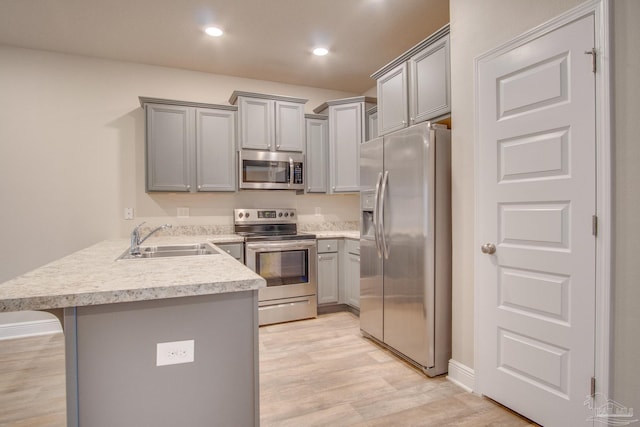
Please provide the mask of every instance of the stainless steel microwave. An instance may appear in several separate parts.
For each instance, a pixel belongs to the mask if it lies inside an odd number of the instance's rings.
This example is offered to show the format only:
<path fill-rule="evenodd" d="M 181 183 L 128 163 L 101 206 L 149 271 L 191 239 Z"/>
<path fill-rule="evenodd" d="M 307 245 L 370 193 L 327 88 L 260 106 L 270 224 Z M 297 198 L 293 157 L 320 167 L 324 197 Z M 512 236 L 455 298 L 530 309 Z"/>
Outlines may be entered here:
<path fill-rule="evenodd" d="M 239 152 L 239 179 L 240 189 L 277 189 L 304 190 L 304 155 L 300 153 L 292 153 L 243 150 Z"/>

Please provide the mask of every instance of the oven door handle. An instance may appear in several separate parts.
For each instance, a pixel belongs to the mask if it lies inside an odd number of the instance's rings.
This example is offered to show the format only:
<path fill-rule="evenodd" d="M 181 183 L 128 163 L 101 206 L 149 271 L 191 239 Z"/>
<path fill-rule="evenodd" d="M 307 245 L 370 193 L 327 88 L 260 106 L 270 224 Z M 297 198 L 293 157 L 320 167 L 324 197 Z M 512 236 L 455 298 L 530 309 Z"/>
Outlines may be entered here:
<path fill-rule="evenodd" d="M 246 243 L 246 249 L 256 252 L 272 251 L 277 250 L 304 250 L 312 248 L 316 246 L 316 240 L 310 240 L 308 241 L 297 241 L 275 242 Z"/>

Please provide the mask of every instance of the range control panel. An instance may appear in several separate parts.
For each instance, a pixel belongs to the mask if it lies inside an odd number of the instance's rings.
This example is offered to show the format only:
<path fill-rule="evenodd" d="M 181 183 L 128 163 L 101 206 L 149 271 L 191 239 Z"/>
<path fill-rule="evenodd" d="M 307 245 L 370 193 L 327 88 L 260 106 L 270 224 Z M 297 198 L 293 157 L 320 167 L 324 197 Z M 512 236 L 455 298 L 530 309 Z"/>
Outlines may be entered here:
<path fill-rule="evenodd" d="M 297 217 L 296 210 L 292 208 L 273 208 L 271 209 L 234 209 L 234 224 L 247 224 L 251 223 L 256 224 L 272 224 L 297 223 Z"/>

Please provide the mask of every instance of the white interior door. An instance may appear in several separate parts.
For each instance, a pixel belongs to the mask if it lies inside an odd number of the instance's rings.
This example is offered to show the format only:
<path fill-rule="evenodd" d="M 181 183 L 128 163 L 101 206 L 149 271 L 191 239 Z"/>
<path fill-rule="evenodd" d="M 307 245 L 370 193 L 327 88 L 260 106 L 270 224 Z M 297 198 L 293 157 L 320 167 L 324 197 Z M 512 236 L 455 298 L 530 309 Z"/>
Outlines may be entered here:
<path fill-rule="evenodd" d="M 596 238 L 593 233 L 592 220 L 596 210 L 595 80 L 590 55 L 584 54 L 594 46 L 594 17 L 587 16 L 478 64 L 478 216 L 477 246 L 488 244 L 477 258 L 478 302 L 477 370 L 479 391 L 546 427 L 586 425 L 590 412 L 583 404 L 590 391 L 590 382 L 594 374 L 595 272 Z"/>

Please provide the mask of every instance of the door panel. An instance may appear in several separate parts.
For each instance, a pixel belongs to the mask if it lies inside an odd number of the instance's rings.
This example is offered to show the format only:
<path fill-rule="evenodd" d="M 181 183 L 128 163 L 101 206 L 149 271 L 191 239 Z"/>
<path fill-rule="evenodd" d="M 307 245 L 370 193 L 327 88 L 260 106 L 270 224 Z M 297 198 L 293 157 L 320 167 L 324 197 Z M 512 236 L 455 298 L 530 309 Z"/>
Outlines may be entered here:
<path fill-rule="evenodd" d="M 383 168 L 383 138 L 381 137 L 362 144 L 360 150 L 361 215 L 360 266 L 360 319 L 361 329 L 379 340 L 383 341 L 384 337 L 383 332 L 383 263 L 376 239 L 375 221 L 374 217 L 377 213 L 375 205 L 376 201 L 376 186 L 382 176 Z"/>
<path fill-rule="evenodd" d="M 592 217 L 595 213 L 595 83 L 590 56 L 583 54 L 594 46 L 594 18 L 588 16 L 479 64 L 478 71 L 478 135 L 479 147 L 478 244 L 495 243 L 495 254 L 482 254 L 477 263 L 479 285 L 478 372 L 480 392 L 548 427 L 584 424 L 590 413 L 583 403 L 589 393 L 590 379 L 594 375 L 595 311 L 595 238 L 592 234 Z"/>
<path fill-rule="evenodd" d="M 384 259 L 384 337 L 385 343 L 422 365 L 429 367 L 434 365 L 434 356 L 432 342 L 435 327 L 432 309 L 428 309 L 434 298 L 434 232 L 433 228 L 434 218 L 433 206 L 434 200 L 433 184 L 434 157 L 427 124 L 420 124 L 386 136 L 384 143 L 384 162 L 388 175 L 388 184 L 384 202 L 384 226 L 387 244 L 389 248 L 388 259 Z"/>

